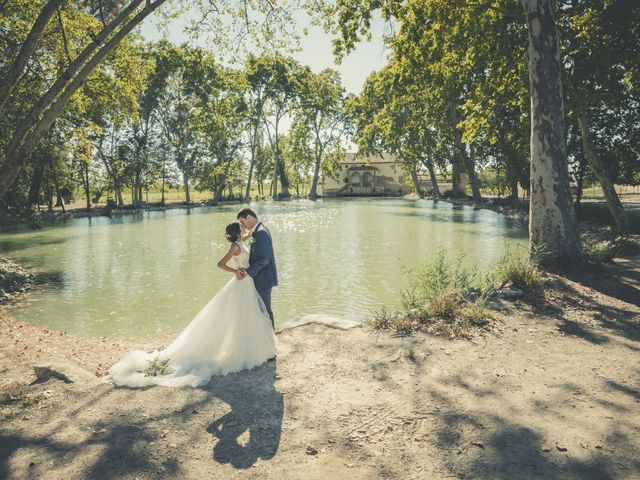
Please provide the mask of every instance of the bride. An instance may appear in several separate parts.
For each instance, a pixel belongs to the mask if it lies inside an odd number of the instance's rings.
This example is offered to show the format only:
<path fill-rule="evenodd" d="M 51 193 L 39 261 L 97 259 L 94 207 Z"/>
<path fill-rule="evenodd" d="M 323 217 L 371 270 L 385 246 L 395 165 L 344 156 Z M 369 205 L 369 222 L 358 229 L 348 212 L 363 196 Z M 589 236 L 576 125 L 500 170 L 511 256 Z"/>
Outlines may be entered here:
<path fill-rule="evenodd" d="M 239 223 L 235 222 L 226 226 L 226 238 L 231 244 L 229 251 L 218 261 L 218 267 L 235 275 L 232 279 L 210 300 L 171 344 L 163 350 L 154 352 L 132 351 L 110 368 L 109 379 L 117 385 L 132 387 L 159 385 L 173 387 L 206 385 L 212 375 L 221 375 L 255 367 L 275 356 L 275 336 L 268 313 L 254 286 L 251 276 L 244 276 L 241 269 L 249 267 L 249 249 L 243 242 L 244 238 L 250 238 L 250 234 L 243 238 Z"/>

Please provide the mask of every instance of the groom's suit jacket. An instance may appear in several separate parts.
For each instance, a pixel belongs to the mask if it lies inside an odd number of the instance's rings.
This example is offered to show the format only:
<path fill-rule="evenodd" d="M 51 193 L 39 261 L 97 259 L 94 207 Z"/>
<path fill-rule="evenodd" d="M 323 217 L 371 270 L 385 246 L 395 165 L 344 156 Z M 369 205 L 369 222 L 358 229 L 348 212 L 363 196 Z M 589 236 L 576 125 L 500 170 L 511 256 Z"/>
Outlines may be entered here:
<path fill-rule="evenodd" d="M 251 245 L 249 262 L 250 266 L 246 270 L 249 275 L 253 277 L 256 290 L 261 291 L 267 291 L 278 284 L 277 271 L 272 241 L 270 233 L 266 227 L 260 222 L 256 227 L 252 235 L 254 240 Z"/>

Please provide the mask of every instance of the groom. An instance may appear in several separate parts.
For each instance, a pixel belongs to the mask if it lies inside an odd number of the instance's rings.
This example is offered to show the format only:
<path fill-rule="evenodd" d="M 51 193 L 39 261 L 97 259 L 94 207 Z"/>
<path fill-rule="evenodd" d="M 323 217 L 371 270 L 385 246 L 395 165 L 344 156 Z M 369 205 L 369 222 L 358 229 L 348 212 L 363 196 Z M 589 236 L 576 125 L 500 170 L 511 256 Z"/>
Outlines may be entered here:
<path fill-rule="evenodd" d="M 267 228 L 259 221 L 255 212 L 248 208 L 244 208 L 237 214 L 237 219 L 244 228 L 253 231 L 252 235 L 253 239 L 250 252 L 249 267 L 245 270 L 241 270 L 241 275 L 250 275 L 254 280 L 255 287 L 265 305 L 273 326 L 274 326 L 274 318 L 271 306 L 271 294 L 272 288 L 278 284 L 277 273 L 271 235 Z"/>

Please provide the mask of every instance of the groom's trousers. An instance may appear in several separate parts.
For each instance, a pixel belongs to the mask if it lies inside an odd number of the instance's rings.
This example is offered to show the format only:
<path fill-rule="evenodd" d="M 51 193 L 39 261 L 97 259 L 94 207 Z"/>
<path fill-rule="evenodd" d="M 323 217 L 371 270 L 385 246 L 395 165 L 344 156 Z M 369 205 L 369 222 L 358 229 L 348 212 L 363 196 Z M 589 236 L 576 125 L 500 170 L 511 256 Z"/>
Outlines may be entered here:
<path fill-rule="evenodd" d="M 268 313 L 271 320 L 272 325 L 275 330 L 274 317 L 271 307 L 271 295 L 272 289 L 270 288 L 266 290 L 262 290 L 258 291 L 259 295 L 264 303 L 266 307 Z"/>

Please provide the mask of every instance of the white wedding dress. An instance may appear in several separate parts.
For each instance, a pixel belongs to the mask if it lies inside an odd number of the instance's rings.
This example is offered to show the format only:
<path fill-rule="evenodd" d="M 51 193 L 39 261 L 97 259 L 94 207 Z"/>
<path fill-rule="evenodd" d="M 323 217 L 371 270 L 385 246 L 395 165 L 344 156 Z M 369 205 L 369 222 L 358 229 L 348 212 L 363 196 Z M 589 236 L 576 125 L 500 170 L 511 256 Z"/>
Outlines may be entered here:
<path fill-rule="evenodd" d="M 251 276 L 240 281 L 234 276 L 204 307 L 170 345 L 163 350 L 154 352 L 132 351 L 110 368 L 109 379 L 117 385 L 132 387 L 159 385 L 173 387 L 206 385 L 212 375 L 221 375 L 255 367 L 276 355 L 275 334 L 265 307 L 256 290 Z M 249 250 L 242 242 L 238 242 L 242 252 L 228 262 L 235 262 L 232 268 L 246 268 L 249 264 Z M 164 375 L 147 376 L 144 372 L 155 359 L 169 361 Z"/>

